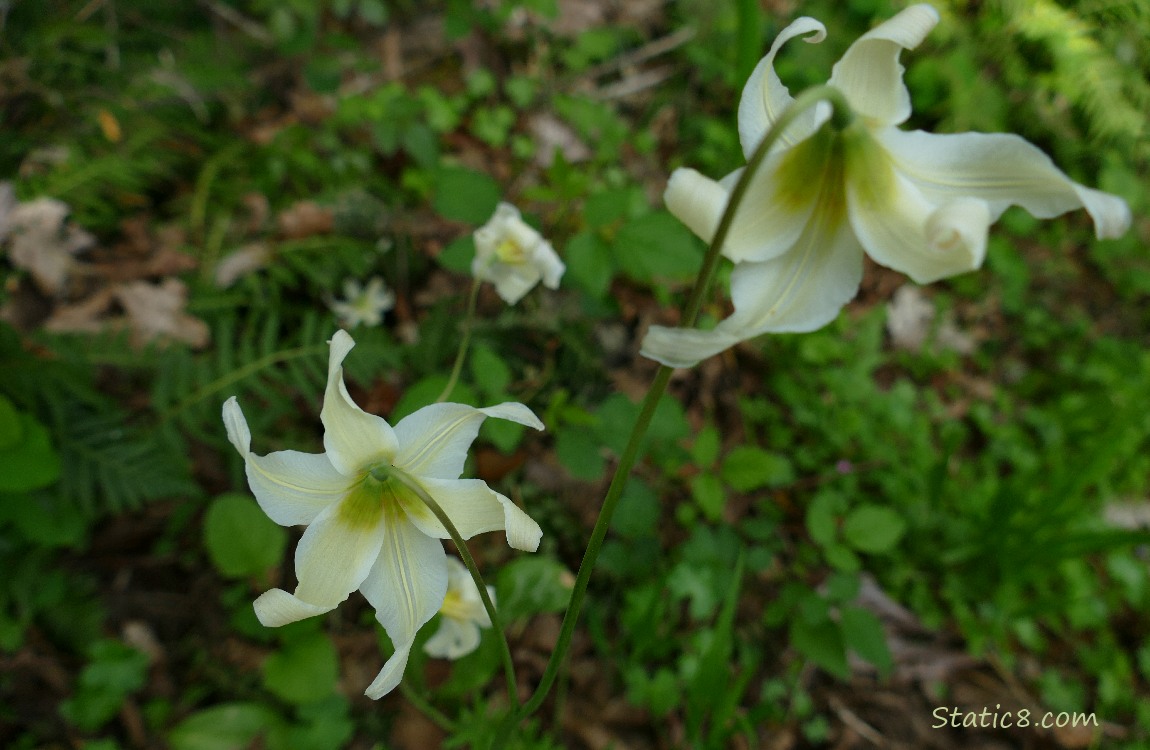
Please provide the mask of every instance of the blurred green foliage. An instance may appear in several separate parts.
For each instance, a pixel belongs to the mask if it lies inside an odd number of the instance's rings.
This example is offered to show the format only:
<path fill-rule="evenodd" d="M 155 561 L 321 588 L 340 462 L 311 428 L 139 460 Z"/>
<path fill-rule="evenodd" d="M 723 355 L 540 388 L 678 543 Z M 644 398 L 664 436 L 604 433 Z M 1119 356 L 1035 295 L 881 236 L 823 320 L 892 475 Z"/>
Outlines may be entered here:
<path fill-rule="evenodd" d="M 46 194 L 67 202 L 75 222 L 112 247 L 131 218 L 180 228 L 179 249 L 195 258 L 187 309 L 209 325 L 210 347 L 133 347 L 125 335 L 64 335 L 0 325 L 0 646 L 7 655 L 48 642 L 72 671 L 52 721 L 26 721 L 1 699 L 0 719 L 21 728 L 2 738 L 18 749 L 44 746 L 80 735 L 88 748 L 120 746 L 116 718 L 126 701 L 142 704 L 148 732 L 178 750 L 334 748 L 391 731 L 393 718 L 346 696 L 337 682 L 341 642 L 316 621 L 269 632 L 255 621 L 250 599 L 272 580 L 289 579 L 288 534 L 259 513 L 218 420 L 221 401 L 234 394 L 246 406 L 259 453 L 290 447 L 315 452 L 328 337 L 339 323 L 326 307 L 346 278 L 385 277 L 403 302 L 384 327 L 358 330 L 347 379 L 394 421 L 439 395 L 455 352 L 475 229 L 501 200 L 516 200 L 568 263 L 562 292 L 513 307 L 482 304 L 470 361 L 451 398 L 478 404 L 520 399 L 545 416 L 550 436 L 528 441 L 518 425 L 485 425 L 481 445 L 512 461 L 541 454 L 562 480 L 551 484 L 514 469 L 502 480 L 545 526 L 545 545 L 536 557 L 483 559 L 514 638 L 563 607 L 586 534 L 585 518 L 639 408 L 626 394 L 637 325 L 677 301 L 701 258 L 702 244 L 656 204 L 662 179 L 681 164 L 721 177 L 741 162 L 733 112 L 744 77 L 788 20 L 750 1 L 670 3 L 648 26 L 609 22 L 561 36 L 558 3 L 368 0 L 164 4 L 120 0 L 100 4 L 23 2 L 6 5 L 0 41 L 0 105 L 6 114 L 0 165 L 23 201 Z M 809 666 L 847 680 L 855 656 L 885 676 L 896 668 L 881 622 L 859 599 L 870 579 L 932 627 L 958 629 L 970 650 L 1007 666 L 1041 664 L 1028 686 L 1050 710 L 1092 711 L 1131 730 L 1122 747 L 1144 746 L 1150 649 L 1131 637 L 1150 614 L 1145 528 L 1121 528 L 1106 520 L 1118 500 L 1145 499 L 1150 468 L 1146 337 L 1150 272 L 1144 219 L 1124 238 L 1095 243 L 1080 215 L 1042 224 L 1012 211 L 993 230 L 986 269 L 933 288 L 932 305 L 977 332 L 974 353 L 895 350 L 883 333 L 887 310 L 872 297 L 818 333 L 772 337 L 724 358 L 721 376 L 690 374 L 658 409 L 642 468 L 628 483 L 592 589 L 586 629 L 602 681 L 653 717 L 655 736 L 674 714 L 692 747 L 718 748 L 793 728 L 813 747 L 831 742 L 833 716 L 813 694 Z M 1148 211 L 1150 16 L 1138 2 L 938 2 L 944 21 L 919 49 L 902 55 L 916 111 L 909 128 L 1018 132 L 1045 149 L 1074 179 L 1124 196 L 1139 217 Z M 136 518 L 147 503 L 162 503 L 167 526 L 145 553 L 210 578 L 203 632 L 181 634 L 165 644 L 182 669 L 173 695 L 149 687 L 147 655 L 115 637 L 123 614 L 108 611 L 109 572 L 84 560 L 112 521 Z M 498 653 L 489 636 L 430 691 L 459 729 L 444 746 L 484 745 L 500 715 Z M 902 6 L 887 0 L 811 1 L 801 7 L 829 27 L 823 45 L 788 45 L 777 65 L 792 91 L 827 80 L 832 64 L 858 34 Z M 430 18 L 443 22 L 427 65 L 394 77 L 381 73 L 382 35 Z M 632 65 L 616 60 L 687 27 L 692 32 L 659 59 L 671 77 L 627 97 L 602 95 Z M 291 237 L 276 221 L 306 201 L 330 213 L 330 227 Z M 560 728 L 546 716 L 522 728 L 517 748 L 561 747 Z M 262 259 L 252 272 L 218 284 L 220 262 L 254 246 Z M 222 641 L 257 650 L 259 667 L 220 665 Z M 30 284 L 26 273 L 6 262 L 5 303 Z M 564 138 L 542 144 L 535 116 L 560 122 Z M 422 689 L 427 658 L 416 647 L 408 675 Z M 20 691 L 19 676 L 0 675 L 0 699 Z M 365 617 L 340 624 L 342 634 L 374 627 Z"/>

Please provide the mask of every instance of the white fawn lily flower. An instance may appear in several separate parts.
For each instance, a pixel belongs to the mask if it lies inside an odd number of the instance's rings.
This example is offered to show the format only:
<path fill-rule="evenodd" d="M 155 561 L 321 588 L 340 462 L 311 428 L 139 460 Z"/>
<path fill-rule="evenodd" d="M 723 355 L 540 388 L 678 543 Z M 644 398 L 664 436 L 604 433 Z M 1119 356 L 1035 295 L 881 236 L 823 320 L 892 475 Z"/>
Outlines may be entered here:
<path fill-rule="evenodd" d="M 326 453 L 312 454 L 287 450 L 260 456 L 251 452 L 249 427 L 234 396 L 223 405 L 223 416 L 229 439 L 244 459 L 249 486 L 261 507 L 273 521 L 285 526 L 307 525 L 294 555 L 298 585 L 293 593 L 274 588 L 257 598 L 253 608 L 264 626 L 279 626 L 332 610 L 357 589 L 367 598 L 396 649 L 365 693 L 376 700 L 396 687 L 402 676 L 417 630 L 439 611 L 448 588 L 449 571 L 441 541 L 450 535 L 415 490 L 423 491 L 439 505 L 465 539 L 486 531 L 503 530 L 511 547 L 534 552 L 542 535 L 539 526 L 512 502 L 477 479 L 460 479 L 468 449 L 485 417 L 496 417 L 542 430 L 543 425 L 527 407 L 515 402 L 481 409 L 454 403 L 431 404 L 400 420 L 393 428 L 382 418 L 362 411 L 351 399 L 342 380 L 342 362 L 355 343 L 342 329 L 330 341 L 328 380 L 321 415 Z"/>
<path fill-rule="evenodd" d="M 509 203 L 500 203 L 491 219 L 473 233 L 477 253 L 472 264 L 472 273 L 476 278 L 492 282 L 501 298 L 510 305 L 514 305 L 541 280 L 549 289 L 557 289 L 565 268 L 552 246 L 532 227 L 525 222 L 517 208 Z"/>
<path fill-rule="evenodd" d="M 331 301 L 329 306 L 339 319 L 341 324 L 349 328 L 353 328 L 359 325 L 378 326 L 382 321 L 384 313 L 392 309 L 395 304 L 395 295 L 386 286 L 382 278 L 374 275 L 364 287 L 355 279 L 346 279 L 343 286 L 345 299 Z"/>
<path fill-rule="evenodd" d="M 447 557 L 448 573 L 447 593 L 439 610 L 441 617 L 439 629 L 424 645 L 425 653 L 437 658 L 458 659 L 474 651 L 481 641 L 480 628 L 491 628 L 491 620 L 483 604 L 478 587 L 465 566 L 455 557 Z M 488 595 L 495 601 L 494 587 L 487 586 Z"/>
<path fill-rule="evenodd" d="M 1085 207 L 1100 239 L 1120 236 L 1130 226 L 1130 210 L 1122 199 L 1072 182 L 1041 150 L 1014 134 L 936 134 L 898 129 L 911 113 L 909 94 L 902 80 L 901 50 L 915 48 L 940 19 L 929 5 L 914 5 L 859 37 L 834 67 L 828 84 L 842 93 L 854 114 L 851 124 L 839 130 L 829 121 L 830 105 L 819 105 L 798 118 L 785 132 L 752 177 L 720 251 L 736 264 L 730 281 L 734 313 L 712 330 L 650 328 L 641 353 L 668 366 L 688 367 L 736 343 L 767 332 L 805 332 L 827 325 L 858 291 L 864 251 L 876 261 L 926 283 L 980 267 L 985 253 L 988 227 L 1011 205 L 1019 205 L 1040 219 Z M 784 42 L 800 35 L 813 44 L 824 40 L 827 29 L 818 21 L 804 16 L 784 29 L 746 83 L 738 110 L 739 138 L 747 159 L 793 100 L 772 66 Z M 702 239 L 711 242 L 741 169 L 716 182 L 690 169 L 675 170 L 664 195 L 668 209 Z"/>

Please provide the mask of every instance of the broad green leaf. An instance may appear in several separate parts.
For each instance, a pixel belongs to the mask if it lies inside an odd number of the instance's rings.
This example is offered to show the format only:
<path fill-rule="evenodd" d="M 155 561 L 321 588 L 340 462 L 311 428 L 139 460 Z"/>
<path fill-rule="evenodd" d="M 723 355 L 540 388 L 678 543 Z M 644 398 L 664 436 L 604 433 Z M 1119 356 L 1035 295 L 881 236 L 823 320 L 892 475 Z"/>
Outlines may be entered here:
<path fill-rule="evenodd" d="M 692 478 L 690 485 L 693 498 L 704 516 L 710 521 L 715 522 L 721 520 L 726 498 L 725 487 L 718 477 L 711 474 L 699 474 Z"/>
<path fill-rule="evenodd" d="M 511 370 L 503 360 L 489 348 L 485 346 L 476 346 L 471 352 L 469 365 L 476 387 L 481 394 L 490 399 L 495 397 L 505 392 L 512 379 Z"/>
<path fill-rule="evenodd" d="M 657 280 L 681 280 L 689 278 L 697 273 L 702 260 L 703 250 L 702 243 L 681 223 L 667 212 L 659 211 L 638 217 L 627 222 L 619 230 L 615 238 L 615 253 L 620 269 L 630 277 L 641 282 L 651 282 Z"/>
<path fill-rule="evenodd" d="M 848 514 L 843 523 L 843 535 L 846 542 L 856 550 L 869 553 L 886 553 L 894 548 L 906 530 L 906 521 L 896 512 L 886 507 L 868 504 L 854 508 Z"/>
<path fill-rule="evenodd" d="M 338 677 L 338 656 L 330 639 L 326 634 L 314 633 L 287 643 L 283 650 L 269 657 L 262 667 L 263 685 L 271 692 L 282 699 L 294 704 L 304 704 L 324 699 L 333 693 Z"/>
<path fill-rule="evenodd" d="M 567 267 L 567 275 L 593 297 L 600 298 L 606 295 L 616 270 L 610 246 L 593 231 L 585 231 L 577 234 L 569 240 L 564 250 L 563 259 Z"/>
<path fill-rule="evenodd" d="M 229 493 L 217 497 L 209 507 L 204 520 L 204 543 L 212 563 L 222 575 L 234 578 L 242 578 L 261 574 L 281 562 L 287 543 L 287 531 L 269 519 L 250 496 L 238 493 Z"/>
<path fill-rule="evenodd" d="M 437 174 L 434 198 L 434 209 L 443 217 L 451 220 L 478 225 L 484 224 L 492 215 L 502 196 L 502 192 L 498 183 L 487 174 L 460 167 L 442 167 Z"/>
<path fill-rule="evenodd" d="M 570 573 L 562 564 L 551 558 L 539 556 L 519 557 L 501 568 L 496 579 L 497 599 L 496 604 L 506 623 L 512 620 L 544 612 L 555 612 L 563 610 L 569 602 L 573 580 Z"/>
<path fill-rule="evenodd" d="M 242 750 L 250 747 L 257 737 L 268 732 L 283 721 L 272 710 L 261 704 L 236 702 L 218 705 L 196 712 L 178 724 L 167 737 L 171 750 Z"/>
<path fill-rule="evenodd" d="M 769 452 L 751 445 L 742 445 L 733 449 L 723 461 L 721 472 L 722 478 L 735 489 L 744 492 L 768 486 L 779 486 L 794 481 L 794 473 L 790 461 L 780 454 Z"/>
<path fill-rule="evenodd" d="M 570 427 L 557 433 L 555 444 L 556 455 L 561 464 L 575 478 L 589 481 L 601 478 L 607 464 L 601 453 L 601 447 L 595 433 Z"/>
<path fill-rule="evenodd" d="M 0 451 L 5 451 L 15 447 L 23 435 L 23 427 L 18 411 L 7 397 L 0 395 Z"/>
<path fill-rule="evenodd" d="M 23 412 L 17 412 L 18 427 L 21 437 L 15 445 L 6 450 L 0 451 L 0 461 L 4 467 L 0 474 L 0 492 L 22 492 L 49 486 L 60 477 L 61 465 L 59 456 L 52 445 L 48 430 L 32 416 Z"/>
<path fill-rule="evenodd" d="M 660 514 L 659 497 L 645 482 L 637 478 L 631 478 L 625 487 L 616 509 L 612 524 L 613 530 L 622 536 L 633 538 L 655 535 Z"/>
<path fill-rule="evenodd" d="M 828 619 L 813 623 L 808 622 L 803 618 L 793 618 L 790 623 L 789 636 L 790 645 L 803 656 L 833 675 L 845 679 L 850 675 L 846 655 L 846 651 L 841 631 L 838 625 Z"/>
<path fill-rule="evenodd" d="M 853 606 L 845 606 L 840 609 L 840 624 L 846 645 L 861 657 L 876 666 L 883 675 L 888 674 L 893 667 L 893 662 L 881 622 L 871 611 Z"/>

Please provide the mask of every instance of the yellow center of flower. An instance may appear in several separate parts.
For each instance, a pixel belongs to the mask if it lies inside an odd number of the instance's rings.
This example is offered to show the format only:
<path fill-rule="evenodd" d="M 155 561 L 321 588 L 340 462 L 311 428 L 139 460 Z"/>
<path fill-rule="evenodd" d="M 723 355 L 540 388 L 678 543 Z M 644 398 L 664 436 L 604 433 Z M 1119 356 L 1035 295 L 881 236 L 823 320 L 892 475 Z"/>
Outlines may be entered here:
<path fill-rule="evenodd" d="M 816 200 L 817 220 L 836 223 L 846 218 L 846 181 L 849 180 L 857 198 L 859 210 L 883 210 L 895 193 L 895 176 L 890 158 L 883 147 L 875 140 L 861 120 L 856 119 L 840 131 L 828 123 L 784 154 L 778 168 L 778 199 L 786 206 L 796 212 Z"/>
<path fill-rule="evenodd" d="M 458 620 L 465 620 L 469 618 L 470 611 L 470 607 L 463 599 L 459 591 L 453 589 L 449 589 L 446 594 L 444 601 L 439 611 L 443 616 Z"/>
<path fill-rule="evenodd" d="M 519 265 L 525 263 L 527 259 L 526 251 L 516 242 L 510 238 L 506 238 L 496 247 L 495 254 L 498 260 L 506 264 L 515 265 Z"/>
<path fill-rule="evenodd" d="M 394 467 L 382 466 L 367 472 L 340 502 L 337 513 L 341 522 L 352 528 L 371 528 L 377 526 L 385 515 L 390 520 L 413 516 L 421 518 L 432 517 L 430 511 L 415 492 L 396 476 Z"/>
<path fill-rule="evenodd" d="M 859 204 L 858 208 L 865 211 L 885 211 L 896 192 L 896 179 L 890 157 L 886 151 L 873 137 L 863 123 L 857 121 L 842 131 L 843 154 L 847 179 L 850 180 Z"/>
<path fill-rule="evenodd" d="M 810 205 L 812 198 L 815 202 L 819 220 L 836 224 L 845 218 L 846 207 L 843 177 L 843 159 L 844 141 L 843 134 L 827 123 L 806 139 L 793 147 L 783 155 L 778 168 L 778 198 L 788 209 L 797 212 Z"/>

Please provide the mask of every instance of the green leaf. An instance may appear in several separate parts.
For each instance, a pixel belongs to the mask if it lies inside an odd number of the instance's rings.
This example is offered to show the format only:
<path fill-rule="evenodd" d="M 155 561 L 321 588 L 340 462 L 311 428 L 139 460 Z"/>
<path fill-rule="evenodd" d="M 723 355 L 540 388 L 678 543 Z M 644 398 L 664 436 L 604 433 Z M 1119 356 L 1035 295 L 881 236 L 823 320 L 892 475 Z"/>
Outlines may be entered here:
<path fill-rule="evenodd" d="M 17 425 L 9 425 L 9 432 L 17 429 L 21 438 L 14 446 L 0 452 L 0 461 L 4 467 L 0 474 L 0 492 L 22 492 L 49 486 L 60 477 L 61 463 L 58 455 L 52 445 L 47 429 L 28 413 L 16 412 Z"/>
<path fill-rule="evenodd" d="M 585 231 L 577 234 L 566 244 L 563 257 L 567 267 L 567 275 L 590 295 L 596 298 L 604 297 L 607 293 L 616 270 L 610 246 L 600 238 L 598 234 L 592 231 Z"/>
<path fill-rule="evenodd" d="M 717 460 L 721 447 L 720 434 L 714 425 L 709 424 L 699 431 L 691 448 L 691 456 L 697 466 L 701 468 L 709 467 Z"/>
<path fill-rule="evenodd" d="M 80 674 L 78 688 L 72 697 L 60 705 L 61 714 L 70 722 L 82 730 L 91 731 L 100 727 L 116 715 L 127 696 L 144 685 L 148 667 L 148 657 L 140 651 L 113 640 L 101 640 L 92 645 L 89 652 L 90 661 Z"/>
<path fill-rule="evenodd" d="M 615 532 L 624 537 L 635 538 L 655 535 L 660 514 L 659 497 L 645 482 L 637 478 L 632 478 L 627 483 L 619 500 L 612 525 Z"/>
<path fill-rule="evenodd" d="M 841 499 L 837 494 L 828 492 L 820 492 L 809 503 L 806 513 L 806 527 L 813 541 L 824 547 L 832 545 L 835 540 L 837 526 L 836 519 L 836 511 Z"/>
<path fill-rule="evenodd" d="M 840 624 L 846 645 L 861 657 L 874 664 L 885 677 L 893 668 L 893 662 L 881 621 L 871 612 L 862 608 L 851 606 L 845 606 L 840 609 Z"/>
<path fill-rule="evenodd" d="M 719 521 L 722 517 L 722 513 L 725 506 L 726 496 L 724 485 L 716 476 L 709 474 L 699 474 L 692 478 L 691 483 L 692 496 L 698 506 L 705 517 L 712 522 Z"/>
<path fill-rule="evenodd" d="M 621 270 L 635 280 L 648 283 L 657 280 L 681 280 L 689 278 L 697 273 L 702 260 L 703 250 L 702 243 L 681 223 L 667 212 L 659 211 L 638 217 L 629 221 L 620 228 L 615 238 L 615 253 Z"/>
<path fill-rule="evenodd" d="M 338 677 L 338 659 L 336 651 L 329 637 L 321 633 L 312 633 L 288 643 L 282 651 L 269 657 L 262 669 L 264 687 L 282 699 L 294 704 L 304 704 L 324 699 L 333 693 Z"/>
<path fill-rule="evenodd" d="M 852 509 L 844 520 L 843 535 L 846 542 L 856 550 L 869 553 L 886 553 L 894 548 L 906 530 L 906 522 L 898 513 L 886 507 L 868 504 Z"/>
<path fill-rule="evenodd" d="M 0 451 L 6 451 L 16 446 L 23 436 L 23 426 L 20 418 L 20 414 L 7 397 L 0 395 Z"/>
<path fill-rule="evenodd" d="M 560 462 L 574 478 L 589 481 L 601 478 L 606 466 L 597 437 L 591 431 L 569 428 L 557 432 L 555 447 L 557 457 Z"/>
<path fill-rule="evenodd" d="M 178 724 L 168 736 L 168 743 L 172 750 L 237 750 L 250 747 L 257 737 L 268 732 L 283 721 L 272 710 L 258 703 L 237 703 L 219 705 L 196 712 Z"/>
<path fill-rule="evenodd" d="M 481 394 L 490 399 L 496 397 L 505 392 L 512 379 L 511 370 L 503 360 L 489 348 L 484 346 L 476 346 L 471 352 L 469 365 L 476 387 Z"/>
<path fill-rule="evenodd" d="M 583 217 L 589 227 L 599 229 L 613 222 L 631 215 L 645 207 L 645 200 L 641 190 L 633 186 L 610 189 L 594 193 L 586 201 L 583 213 Z"/>
<path fill-rule="evenodd" d="M 571 575 L 563 565 L 553 559 L 539 556 L 520 558 L 501 568 L 496 579 L 497 599 L 496 604 L 505 622 L 539 613 L 560 611 L 567 607 L 573 583 Z"/>
<path fill-rule="evenodd" d="M 779 486 L 794 481 L 794 473 L 790 461 L 780 454 L 769 452 L 751 445 L 742 445 L 733 449 L 723 461 L 721 472 L 722 478 L 735 489 L 744 492 L 767 486 Z"/>
<path fill-rule="evenodd" d="M 436 256 L 436 260 L 440 265 L 448 270 L 465 275 L 471 275 L 471 264 L 476 254 L 474 239 L 470 233 L 451 242 Z"/>
<path fill-rule="evenodd" d="M 433 208 L 443 217 L 452 220 L 478 225 L 485 223 L 492 215 L 502 196 L 502 192 L 498 183 L 487 174 L 460 167 L 442 167 L 437 174 Z"/>
<path fill-rule="evenodd" d="M 234 578 L 242 578 L 261 574 L 281 562 L 287 543 L 287 531 L 267 517 L 251 497 L 238 493 L 229 493 L 217 497 L 209 507 L 204 520 L 204 543 L 212 563 L 222 575 Z"/>
<path fill-rule="evenodd" d="M 831 674 L 843 679 L 849 677 L 850 672 L 846 656 L 846 650 L 841 631 L 838 625 L 828 619 L 812 623 L 801 617 L 791 619 L 789 631 L 789 639 L 791 646 L 802 655 Z"/>

